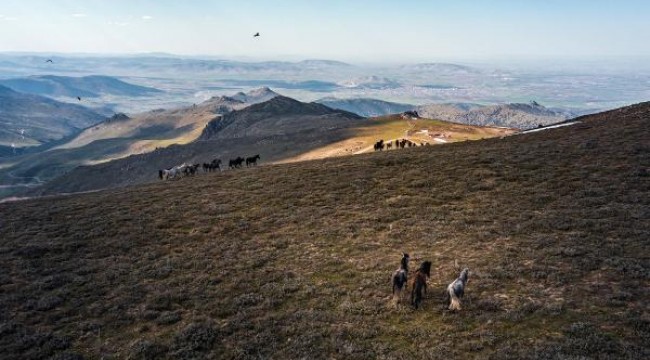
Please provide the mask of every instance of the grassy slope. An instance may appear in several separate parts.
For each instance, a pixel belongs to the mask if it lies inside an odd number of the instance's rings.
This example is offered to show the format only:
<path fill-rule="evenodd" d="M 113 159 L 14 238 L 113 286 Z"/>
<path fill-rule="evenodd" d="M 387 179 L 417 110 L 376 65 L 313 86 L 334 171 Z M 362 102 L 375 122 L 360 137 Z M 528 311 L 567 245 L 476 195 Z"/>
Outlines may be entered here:
<path fill-rule="evenodd" d="M 418 144 L 425 143 L 435 145 L 440 144 L 434 138 L 442 139 L 448 143 L 469 140 L 474 140 L 509 135 L 516 131 L 509 129 L 473 126 L 428 119 L 406 120 L 397 115 L 372 118 L 370 123 L 355 128 L 350 131 L 354 134 L 347 139 L 321 147 L 282 161 L 287 162 L 311 160 L 337 156 L 343 156 L 368 152 L 373 152 L 373 146 L 379 139 L 383 139 L 387 142 L 397 139 L 408 139 Z M 421 130 L 428 130 L 428 134 L 422 133 Z"/>
<path fill-rule="evenodd" d="M 649 357 L 650 330 L 649 181 L 650 107 L 646 104 L 593 117 L 578 125 L 513 137 L 264 167 L 89 194 L 0 204 L 0 344 L 4 357 L 39 357 L 62 352 L 83 354 L 92 358 L 127 358 L 258 357 L 295 358 L 312 354 L 319 358 L 552 358 L 583 355 L 596 358 Z M 401 250 L 411 252 L 415 265 L 426 258 L 434 262 L 429 292 L 420 311 L 391 308 L 389 277 L 398 264 Z M 454 261 L 472 270 L 462 313 L 446 312 L 440 302 L 443 287 L 457 276 Z"/>
<path fill-rule="evenodd" d="M 16 163 L 12 168 L 0 169 L 0 183 L 10 183 L 25 180 L 12 178 L 9 173 L 17 174 L 23 177 L 37 177 L 44 181 L 50 180 L 69 172 L 77 166 L 99 164 L 127 157 L 131 155 L 151 152 L 158 148 L 169 146 L 173 144 L 186 144 L 196 139 L 201 133 L 207 123 L 215 117 L 214 108 L 207 102 L 194 109 L 190 107 L 159 112 L 149 112 L 135 115 L 131 119 L 124 121 L 104 122 L 85 130 L 73 139 L 45 152 L 29 154 L 6 160 Z"/>

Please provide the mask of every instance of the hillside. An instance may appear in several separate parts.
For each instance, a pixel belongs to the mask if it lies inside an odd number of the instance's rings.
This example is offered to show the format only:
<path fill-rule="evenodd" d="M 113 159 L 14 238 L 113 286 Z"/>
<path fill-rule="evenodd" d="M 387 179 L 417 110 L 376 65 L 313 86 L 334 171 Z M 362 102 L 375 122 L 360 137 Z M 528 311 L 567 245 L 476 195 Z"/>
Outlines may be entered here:
<path fill-rule="evenodd" d="M 40 96 L 20 93 L 0 85 L 0 146 L 9 146 L 13 143 L 16 147 L 33 146 L 40 145 L 72 136 L 87 127 L 102 121 L 104 117 L 82 106 L 63 103 Z"/>
<path fill-rule="evenodd" d="M 340 141 L 350 136 L 349 128 L 363 124 L 366 120 L 354 114 L 328 108 L 323 105 L 312 103 L 304 103 L 278 95 L 269 101 L 253 105 L 234 112 L 215 117 L 202 128 L 197 140 L 183 145 L 174 145 L 149 152 L 91 166 L 82 166 L 66 174 L 35 190 L 36 194 L 84 191 L 108 187 L 117 187 L 158 180 L 158 170 L 183 163 L 197 163 L 208 162 L 215 158 L 220 158 L 225 161 L 238 156 L 249 156 L 260 153 L 264 162 L 276 161 L 296 156 L 307 151 Z M 87 146 L 92 149 L 96 145 L 106 146 L 106 143 L 96 141 Z M 89 148 L 83 147 L 78 150 L 87 152 Z"/>
<path fill-rule="evenodd" d="M 268 101 L 257 104 L 214 118 L 204 127 L 197 141 L 180 144 L 108 162 L 96 162 L 94 166 L 82 166 L 32 191 L 31 194 L 46 194 L 85 191 L 157 181 L 157 171 L 177 164 L 210 162 L 213 158 L 220 158 L 224 161 L 241 156 L 261 155 L 263 163 L 278 162 L 292 162 L 372 152 L 373 144 L 379 139 L 391 141 L 399 138 L 432 145 L 494 137 L 501 137 L 514 133 L 511 129 L 479 127 L 425 119 L 412 120 L 404 119 L 398 115 L 373 119 L 365 119 L 351 113 L 331 109 L 318 103 L 303 103 L 280 95 Z M 119 142 L 94 142 L 78 150 L 88 157 L 95 147 L 110 148 L 116 147 Z M 43 163 L 39 160 L 29 164 L 30 169 Z M 60 157 L 66 154 L 52 152 L 52 156 Z M 51 159 L 43 160 L 47 164 L 57 164 Z"/>
<path fill-rule="evenodd" d="M 435 104 L 419 106 L 416 109 L 421 116 L 472 125 L 514 127 L 512 128 L 527 129 L 536 127 L 539 125 L 547 125 L 561 122 L 573 117 L 573 114 L 563 111 L 559 111 L 547 108 L 535 102 L 524 104 L 519 103 L 483 106 L 472 104 Z"/>
<path fill-rule="evenodd" d="M 339 110 L 332 109 L 318 103 L 305 103 L 283 96 L 276 96 L 268 101 L 251 106 L 244 110 L 227 114 L 208 123 L 198 140 L 232 139 L 246 137 L 264 137 L 315 130 L 324 132 L 349 127 L 362 118 L 357 115 Z"/>
<path fill-rule="evenodd" d="M 187 144 L 198 138 L 208 122 L 232 110 L 244 108 L 248 104 L 223 96 L 212 98 L 198 105 L 168 110 L 161 109 L 133 115 L 118 114 L 94 126 L 89 127 L 64 143 L 46 151 L 29 153 L 9 159 L 6 167 L 0 166 L 0 184 L 10 184 L 23 183 L 27 180 L 36 179 L 40 182 L 45 182 L 68 172 L 77 166 L 102 163 L 136 154 L 151 152 L 157 149 L 175 144 Z"/>
<path fill-rule="evenodd" d="M 116 358 L 313 358 L 455 358 L 462 359 L 649 358 L 650 314 L 647 303 L 650 296 L 649 225 L 650 102 L 581 119 L 576 125 L 519 136 L 266 167 L 101 192 L 0 204 L 0 314 L 3 324 L 0 345 L 6 358 L 46 358 L 53 355 Z M 390 278 L 403 251 L 411 253 L 413 269 L 425 258 L 434 262 L 428 291 L 420 311 L 390 306 Z M 442 290 L 459 272 L 455 265 L 470 267 L 470 277 L 461 313 L 448 313 L 441 304 Z"/>
<path fill-rule="evenodd" d="M 328 97 L 315 101 L 331 108 L 351 112 L 364 117 L 374 117 L 400 113 L 411 110 L 415 107 L 414 105 L 397 103 L 368 98 L 359 98 L 341 99 L 333 97 Z"/>
<path fill-rule="evenodd" d="M 212 98 L 198 105 L 167 110 L 161 109 L 138 114 L 116 121 L 109 119 L 102 123 L 87 129 L 72 140 L 58 147 L 58 149 L 78 148 L 99 140 L 108 139 L 129 139 L 132 144 L 123 153 L 121 157 L 153 150 L 157 147 L 162 147 L 172 144 L 181 144 L 190 142 L 198 138 L 207 123 L 216 117 L 247 106 L 247 104 L 229 97 L 222 96 Z"/>
<path fill-rule="evenodd" d="M 41 76 L 32 76 L 24 78 L 13 78 L 0 80 L 0 84 L 20 92 L 53 97 L 98 97 L 102 95 L 110 95 L 135 97 L 155 95 L 163 91 L 154 88 L 135 85 L 120 80 L 114 77 L 94 75 L 93 76 L 73 77 L 63 76 L 43 75 Z"/>
<path fill-rule="evenodd" d="M 392 146 L 396 140 L 408 140 L 420 146 L 424 144 L 431 145 L 438 145 L 471 140 L 477 140 L 511 135 L 517 132 L 515 129 L 487 127 L 467 125 L 423 118 L 414 119 L 399 114 L 372 118 L 356 127 L 350 129 L 350 135 L 344 140 L 327 145 L 282 161 L 285 162 L 302 161 L 374 152 L 374 144 L 381 139 Z M 395 150 L 393 148 L 385 150 Z"/>

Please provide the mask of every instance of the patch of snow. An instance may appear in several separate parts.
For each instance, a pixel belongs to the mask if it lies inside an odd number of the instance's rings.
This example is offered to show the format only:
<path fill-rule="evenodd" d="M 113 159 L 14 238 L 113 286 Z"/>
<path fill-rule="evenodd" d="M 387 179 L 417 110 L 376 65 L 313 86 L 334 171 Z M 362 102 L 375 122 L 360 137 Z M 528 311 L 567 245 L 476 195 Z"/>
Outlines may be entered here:
<path fill-rule="evenodd" d="M 519 133 L 520 134 L 524 134 L 536 132 L 545 130 L 558 128 L 572 125 L 580 123 L 580 121 L 575 121 L 573 122 L 565 123 L 549 126 L 524 131 Z"/>

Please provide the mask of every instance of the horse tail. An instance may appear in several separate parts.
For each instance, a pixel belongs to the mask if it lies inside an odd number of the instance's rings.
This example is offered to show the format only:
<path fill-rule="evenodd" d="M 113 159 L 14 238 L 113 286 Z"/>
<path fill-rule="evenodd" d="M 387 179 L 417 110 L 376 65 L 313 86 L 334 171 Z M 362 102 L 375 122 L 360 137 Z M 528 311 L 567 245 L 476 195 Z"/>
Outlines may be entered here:
<path fill-rule="evenodd" d="M 451 311 L 459 311 L 461 310 L 461 306 L 460 301 L 453 288 L 451 285 L 448 289 L 449 304 L 448 309 Z"/>
<path fill-rule="evenodd" d="M 411 302 L 415 309 L 418 309 L 420 302 L 421 304 L 422 296 L 422 291 L 423 283 L 419 277 L 417 275 L 415 281 L 411 296 Z"/>
<path fill-rule="evenodd" d="M 159 177 L 162 181 L 163 177 L 163 170 L 159 170 Z"/>

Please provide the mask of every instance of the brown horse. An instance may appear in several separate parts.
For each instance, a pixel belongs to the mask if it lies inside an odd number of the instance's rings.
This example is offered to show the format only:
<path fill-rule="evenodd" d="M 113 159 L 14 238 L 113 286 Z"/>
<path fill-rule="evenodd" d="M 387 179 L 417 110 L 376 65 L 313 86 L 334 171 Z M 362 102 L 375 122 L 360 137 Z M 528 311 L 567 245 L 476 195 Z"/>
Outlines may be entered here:
<path fill-rule="evenodd" d="M 416 272 L 412 291 L 411 296 L 411 303 L 415 309 L 418 309 L 421 302 L 423 298 L 423 294 L 426 294 L 427 288 L 427 280 L 430 276 L 431 265 L 432 265 L 431 261 L 424 261 Z"/>

